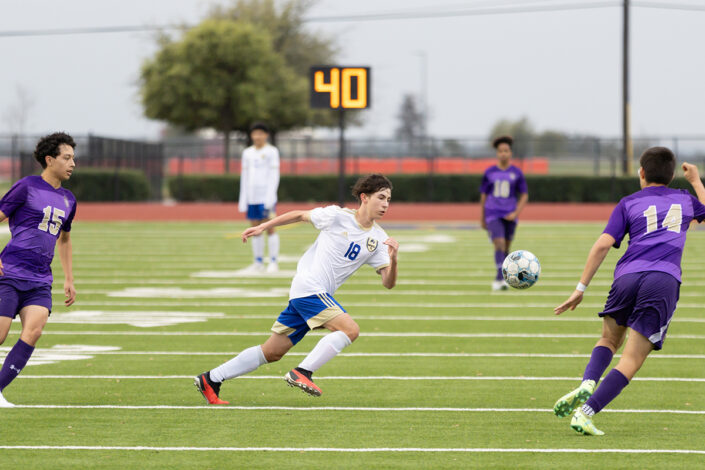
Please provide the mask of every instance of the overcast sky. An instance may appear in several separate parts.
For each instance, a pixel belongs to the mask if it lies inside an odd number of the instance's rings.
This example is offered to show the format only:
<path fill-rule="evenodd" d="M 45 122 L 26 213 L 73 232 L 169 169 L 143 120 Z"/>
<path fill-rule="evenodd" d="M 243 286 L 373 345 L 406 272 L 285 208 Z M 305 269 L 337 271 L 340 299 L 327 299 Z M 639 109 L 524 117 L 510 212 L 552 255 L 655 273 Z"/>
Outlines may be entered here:
<path fill-rule="evenodd" d="M 373 67 L 373 107 L 365 112 L 365 126 L 354 133 L 383 137 L 391 135 L 396 125 L 396 115 L 403 93 L 420 93 L 421 51 L 428 57 L 428 91 L 431 133 L 444 136 L 485 136 L 496 119 L 528 116 L 538 128 L 613 136 L 621 133 L 621 8 L 613 7 L 603 9 L 430 19 L 310 24 L 312 28 L 335 37 L 341 52 L 339 62 Z M 0 37 L 0 134 L 11 128 L 6 118 L 18 101 L 16 89 L 21 86 L 35 104 L 29 109 L 26 130 L 35 134 L 62 128 L 76 134 L 91 132 L 106 136 L 156 137 L 163 124 L 143 118 L 136 86 L 141 62 L 156 51 L 152 33 L 123 33 L 45 37 Z M 705 135 L 705 12 L 680 11 L 634 8 L 632 26 L 632 89 L 633 133 L 640 135 L 656 134 Z M 0 31 L 29 29 L 178 23 L 199 21 L 215 1 L 204 0 L 27 0 L 2 3 Z M 504 4 L 509 0 L 436 1 L 432 0 L 320 0 L 310 16 L 320 16 L 404 10 Z M 696 0 L 663 0 L 663 3 L 705 4 Z M 553 0 L 565 4 L 572 0 Z"/>

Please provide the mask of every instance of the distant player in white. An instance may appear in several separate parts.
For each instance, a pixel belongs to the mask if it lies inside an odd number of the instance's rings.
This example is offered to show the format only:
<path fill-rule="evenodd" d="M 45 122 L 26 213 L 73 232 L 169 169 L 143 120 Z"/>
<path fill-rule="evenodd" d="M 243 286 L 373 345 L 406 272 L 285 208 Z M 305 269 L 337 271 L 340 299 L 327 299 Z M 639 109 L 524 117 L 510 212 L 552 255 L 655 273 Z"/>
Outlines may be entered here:
<path fill-rule="evenodd" d="M 250 130 L 250 135 L 253 145 L 243 150 L 240 183 L 239 203 L 238 207 L 240 212 L 245 212 L 253 228 L 274 217 L 280 176 L 280 159 L 278 149 L 268 143 L 269 131 L 268 127 L 262 123 L 255 123 Z M 248 269 L 254 272 L 264 272 L 264 236 L 259 234 L 252 238 L 252 246 L 254 262 Z M 267 272 L 278 272 L 278 260 L 280 243 L 278 235 L 272 227 L 268 229 L 269 263 Z"/>
<path fill-rule="evenodd" d="M 300 260 L 291 286 L 289 304 L 276 320 L 272 328 L 273 333 L 264 344 L 250 347 L 231 360 L 195 378 L 195 384 L 209 404 L 229 404 L 219 398 L 221 382 L 252 372 L 264 364 L 279 360 L 312 329 L 324 327 L 332 332 L 322 338 L 298 366 L 287 373 L 284 377 L 288 384 L 299 388 L 312 396 L 320 396 L 322 392 L 312 379 L 312 374 L 353 342 L 359 336 L 359 326 L 332 296 L 340 286 L 363 265 L 368 264 L 380 274 L 384 286 L 389 289 L 396 285 L 398 243 L 387 235 L 376 223 L 388 210 L 391 197 L 392 184 L 386 177 L 376 174 L 358 179 L 352 192 L 360 201 L 360 208 L 356 211 L 333 206 L 321 207 L 308 211 L 291 211 L 243 232 L 243 242 L 273 227 L 304 221 L 312 223 L 321 233 Z"/>

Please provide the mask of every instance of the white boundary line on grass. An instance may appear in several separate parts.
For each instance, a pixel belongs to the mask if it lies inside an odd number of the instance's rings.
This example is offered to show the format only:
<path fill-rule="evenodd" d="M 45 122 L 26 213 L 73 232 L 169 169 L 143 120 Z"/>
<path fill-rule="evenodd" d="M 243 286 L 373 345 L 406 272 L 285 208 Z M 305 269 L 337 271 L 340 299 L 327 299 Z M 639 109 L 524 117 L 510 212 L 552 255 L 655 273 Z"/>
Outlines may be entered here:
<path fill-rule="evenodd" d="M 435 332 L 369 332 L 360 334 L 361 337 L 428 337 L 451 338 L 515 338 L 542 339 L 546 338 L 555 339 L 594 339 L 599 338 L 599 334 L 525 333 L 457 333 Z M 234 336 L 269 336 L 272 332 L 235 332 L 213 331 L 202 332 L 194 331 L 158 331 L 154 332 L 148 331 L 54 331 L 48 330 L 43 332 L 43 335 L 108 336 Z M 668 340 L 683 339 L 694 339 L 698 340 L 705 339 L 705 335 L 682 335 L 675 334 L 666 336 Z M 307 333 L 307 336 L 323 336 L 328 333 L 315 331 Z M 20 332 L 18 330 L 11 330 L 12 335 Z"/>
<path fill-rule="evenodd" d="M 448 353 L 426 352 L 360 352 L 356 353 L 340 353 L 336 357 L 425 357 L 472 358 L 589 358 L 591 354 L 512 353 Z M 231 351 L 217 352 L 197 351 L 199 352 L 181 351 L 91 351 L 91 355 L 117 355 L 192 356 L 234 356 L 240 353 Z M 688 355 L 684 354 L 654 354 L 649 358 L 668 359 L 705 359 L 705 354 Z M 306 352 L 289 352 L 286 356 L 308 356 Z M 621 357 L 621 353 L 614 356 Z"/>
<path fill-rule="evenodd" d="M 8 446 L 2 445 L 0 449 L 5 450 L 76 450 L 99 451 L 113 450 L 118 451 L 140 451 L 213 452 L 303 452 L 374 453 L 547 453 L 597 453 L 652 454 L 690 454 L 705 455 L 705 450 L 685 449 L 580 449 L 516 448 L 426 448 L 422 447 L 378 448 L 345 448 L 323 447 L 183 447 L 125 446 Z"/>
<path fill-rule="evenodd" d="M 511 413 L 515 412 L 534 413 L 552 413 L 553 409 L 525 408 L 475 408 L 453 407 L 356 407 L 334 406 L 312 407 L 277 406 L 216 406 L 208 405 L 194 406 L 172 405 L 16 405 L 15 408 L 34 409 L 110 409 L 133 410 L 212 410 L 235 411 L 359 411 L 382 412 L 457 412 L 482 413 L 486 412 Z M 654 413 L 663 414 L 705 415 L 705 410 L 685 410 L 663 409 L 658 410 L 638 409 L 606 409 L 601 412 L 618 413 L 650 414 Z"/>
<path fill-rule="evenodd" d="M 543 377 L 531 376 L 322 376 L 316 380 L 387 380 L 410 381 L 581 381 L 582 377 L 567 377 L 547 376 Z M 20 374 L 17 378 L 26 379 L 107 379 L 116 380 L 139 379 L 143 380 L 176 379 L 193 379 L 194 375 L 56 375 L 52 374 L 32 375 L 24 375 Z M 700 382 L 705 383 L 705 378 L 671 377 L 635 377 L 631 381 L 668 382 Z M 245 375 L 237 379 L 281 380 L 284 376 L 274 375 Z"/>

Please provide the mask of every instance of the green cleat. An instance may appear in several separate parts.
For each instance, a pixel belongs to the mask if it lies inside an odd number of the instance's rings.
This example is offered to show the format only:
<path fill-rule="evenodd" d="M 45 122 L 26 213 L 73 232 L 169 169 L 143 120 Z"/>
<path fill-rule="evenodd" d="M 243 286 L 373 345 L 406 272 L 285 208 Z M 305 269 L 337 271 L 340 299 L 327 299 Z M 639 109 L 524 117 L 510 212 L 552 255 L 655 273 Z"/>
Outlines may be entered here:
<path fill-rule="evenodd" d="M 575 431 L 580 434 L 587 435 L 600 436 L 605 434 L 604 432 L 596 428 L 589 417 L 580 409 L 575 411 L 575 412 L 572 418 L 570 426 Z"/>
<path fill-rule="evenodd" d="M 595 381 L 591 380 L 584 380 L 578 388 L 561 397 L 555 404 L 553 409 L 556 416 L 561 417 L 567 417 L 577 408 L 586 402 L 594 392 L 596 385 Z"/>

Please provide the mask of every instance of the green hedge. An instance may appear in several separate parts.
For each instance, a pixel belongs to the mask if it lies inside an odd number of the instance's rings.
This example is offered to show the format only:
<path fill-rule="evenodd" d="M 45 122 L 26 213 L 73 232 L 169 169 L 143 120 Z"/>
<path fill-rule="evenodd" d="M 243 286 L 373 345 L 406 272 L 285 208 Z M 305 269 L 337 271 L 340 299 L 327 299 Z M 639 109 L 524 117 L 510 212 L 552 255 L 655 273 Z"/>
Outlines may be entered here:
<path fill-rule="evenodd" d="M 69 180 L 63 183 L 63 186 L 72 191 L 79 202 L 88 201 L 143 201 L 148 200 L 150 192 L 149 183 L 144 173 L 138 170 L 124 170 L 104 169 L 82 168 L 73 174 Z"/>
<path fill-rule="evenodd" d="M 615 202 L 627 195 L 639 190 L 639 180 L 635 177 L 628 177 L 560 176 L 528 175 L 526 179 L 529 186 L 530 200 L 536 202 Z M 388 175 L 394 185 L 393 200 L 400 202 L 478 202 L 481 175 Z M 174 177 L 169 180 L 169 187 L 172 197 L 181 201 L 221 201 L 236 202 L 239 194 L 239 177 L 235 175 L 185 175 L 180 177 Z M 330 175 L 302 176 L 286 175 L 281 177 L 278 199 L 284 202 L 336 201 L 338 193 L 337 176 Z M 670 186 L 676 188 L 691 188 L 683 178 L 677 178 Z M 351 188 L 357 177 L 352 175 L 346 179 L 346 187 Z M 348 191 L 348 200 L 353 200 Z"/>

